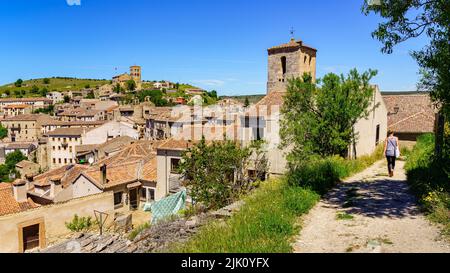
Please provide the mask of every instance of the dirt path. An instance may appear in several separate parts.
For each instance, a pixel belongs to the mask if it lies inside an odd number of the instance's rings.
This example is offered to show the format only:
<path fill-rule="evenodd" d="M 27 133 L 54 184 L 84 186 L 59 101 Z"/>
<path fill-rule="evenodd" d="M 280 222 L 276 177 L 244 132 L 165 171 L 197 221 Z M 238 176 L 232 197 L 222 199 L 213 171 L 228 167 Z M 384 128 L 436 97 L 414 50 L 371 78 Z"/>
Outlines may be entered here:
<path fill-rule="evenodd" d="M 404 162 L 398 162 L 397 171 L 393 178 L 388 178 L 385 161 L 380 161 L 365 171 L 354 176 L 339 185 L 326 196 L 321 201 L 303 220 L 303 227 L 301 233 L 296 239 L 294 246 L 294 253 L 310 253 L 379 252 L 409 253 L 414 252 L 443 252 L 450 253 L 450 244 L 441 239 L 439 229 L 430 223 L 419 210 L 415 199 L 409 192 L 404 169 Z"/>

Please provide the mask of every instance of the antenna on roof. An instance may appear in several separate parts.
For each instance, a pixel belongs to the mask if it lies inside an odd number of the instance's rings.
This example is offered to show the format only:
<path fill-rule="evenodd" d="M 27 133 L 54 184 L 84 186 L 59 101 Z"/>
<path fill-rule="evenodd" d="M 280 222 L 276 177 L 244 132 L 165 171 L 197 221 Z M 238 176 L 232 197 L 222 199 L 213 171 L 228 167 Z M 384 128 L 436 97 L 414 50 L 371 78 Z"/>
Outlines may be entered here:
<path fill-rule="evenodd" d="M 292 26 L 290 30 L 291 40 L 295 40 L 295 30 Z"/>

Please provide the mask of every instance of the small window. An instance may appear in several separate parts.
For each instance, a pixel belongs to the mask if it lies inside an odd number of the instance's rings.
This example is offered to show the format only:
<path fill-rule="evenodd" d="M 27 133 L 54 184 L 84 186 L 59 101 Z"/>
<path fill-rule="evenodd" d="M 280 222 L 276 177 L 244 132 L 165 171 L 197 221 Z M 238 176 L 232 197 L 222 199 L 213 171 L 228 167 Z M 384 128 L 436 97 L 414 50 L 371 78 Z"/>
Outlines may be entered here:
<path fill-rule="evenodd" d="M 63 163 L 62 162 L 61 158 L 59 158 L 58 161 L 59 164 Z"/>
<path fill-rule="evenodd" d="M 245 116 L 244 125 L 245 128 L 250 128 L 250 117 L 249 116 Z"/>
<path fill-rule="evenodd" d="M 123 204 L 122 203 L 122 198 L 123 192 L 118 192 L 114 193 L 114 204 L 115 206 Z"/>
<path fill-rule="evenodd" d="M 287 60 L 285 56 L 284 56 L 282 57 L 281 58 L 282 73 L 284 76 L 287 72 Z"/>
<path fill-rule="evenodd" d="M 64 164 L 67 164 L 67 158 L 64 159 Z"/>
<path fill-rule="evenodd" d="M 180 162 L 180 159 L 174 158 L 172 158 L 171 161 L 171 173 L 179 173 L 179 170 L 178 170 Z"/>
<path fill-rule="evenodd" d="M 380 141 L 380 125 L 377 125 L 376 130 L 376 145 L 379 145 Z"/>
<path fill-rule="evenodd" d="M 57 159 L 53 158 L 53 164 L 56 164 L 56 160 Z"/>
<path fill-rule="evenodd" d="M 155 190 L 150 188 L 148 189 L 149 193 L 149 199 L 147 200 L 151 201 L 154 201 L 155 199 Z"/>
<path fill-rule="evenodd" d="M 307 62 L 307 58 L 309 57 L 305 56 L 304 58 L 304 62 L 306 65 Z"/>

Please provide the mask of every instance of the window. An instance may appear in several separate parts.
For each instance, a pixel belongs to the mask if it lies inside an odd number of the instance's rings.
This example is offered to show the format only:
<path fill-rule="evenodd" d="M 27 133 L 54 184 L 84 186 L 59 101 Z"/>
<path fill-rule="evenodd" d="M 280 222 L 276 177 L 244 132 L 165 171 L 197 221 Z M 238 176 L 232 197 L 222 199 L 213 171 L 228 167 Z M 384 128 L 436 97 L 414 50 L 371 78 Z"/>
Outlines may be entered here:
<path fill-rule="evenodd" d="M 118 192 L 114 193 L 114 204 L 115 206 L 123 204 L 122 203 L 122 198 L 123 192 Z"/>
<path fill-rule="evenodd" d="M 179 172 L 178 167 L 179 167 L 180 159 L 174 158 L 172 158 L 171 161 L 171 173 L 177 173 Z"/>
<path fill-rule="evenodd" d="M 304 62 L 306 65 L 307 61 L 307 56 L 305 56 L 304 58 Z"/>
<path fill-rule="evenodd" d="M 67 158 L 64 159 L 64 164 L 67 164 Z"/>
<path fill-rule="evenodd" d="M 148 200 L 150 201 L 154 201 L 155 199 L 155 189 L 150 188 L 148 189 L 149 195 L 148 197 L 150 198 Z"/>
<path fill-rule="evenodd" d="M 287 60 L 285 56 L 283 56 L 282 58 L 281 56 L 281 61 L 282 71 L 283 77 L 287 72 Z"/>
<path fill-rule="evenodd" d="M 376 130 L 376 145 L 378 145 L 380 141 L 380 125 L 377 125 Z"/>
<path fill-rule="evenodd" d="M 59 158 L 58 161 L 59 164 L 63 163 L 62 162 L 61 158 Z"/>
<path fill-rule="evenodd" d="M 61 150 L 61 146 L 58 146 L 58 150 Z"/>
<path fill-rule="evenodd" d="M 70 164 L 74 163 L 73 162 L 73 159 L 70 159 Z"/>
<path fill-rule="evenodd" d="M 147 201 L 147 188 L 141 188 L 141 199 Z"/>
<path fill-rule="evenodd" d="M 53 158 L 53 164 L 56 164 L 56 160 L 57 159 Z"/>
<path fill-rule="evenodd" d="M 55 146 L 52 147 L 53 149 L 54 152 L 56 149 L 56 147 Z"/>
<path fill-rule="evenodd" d="M 245 128 L 250 128 L 250 117 L 249 116 L 245 116 L 244 125 Z"/>
<path fill-rule="evenodd" d="M 69 148 L 70 153 L 71 152 L 74 151 L 71 149 L 73 149 L 71 145 Z"/>

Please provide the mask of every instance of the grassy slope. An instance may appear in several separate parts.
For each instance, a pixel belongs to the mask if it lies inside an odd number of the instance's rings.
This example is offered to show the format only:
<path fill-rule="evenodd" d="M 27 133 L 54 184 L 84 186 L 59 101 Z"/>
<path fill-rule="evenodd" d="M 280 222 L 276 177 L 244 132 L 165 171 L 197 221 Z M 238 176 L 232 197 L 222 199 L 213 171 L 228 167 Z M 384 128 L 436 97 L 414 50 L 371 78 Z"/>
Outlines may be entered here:
<path fill-rule="evenodd" d="M 175 245 L 170 249 L 175 252 L 194 253 L 288 253 L 292 251 L 291 243 L 292 237 L 299 233 L 298 217 L 306 213 L 316 204 L 320 197 L 318 193 L 312 189 L 294 184 L 285 178 L 281 178 L 264 183 L 261 187 L 245 198 L 246 202 L 242 209 L 224 223 L 214 221 L 206 225 L 193 238 L 183 245 Z M 349 161 L 334 157 L 320 160 L 314 164 L 314 169 L 309 169 L 306 175 L 299 174 L 299 178 L 310 177 L 308 178 L 327 177 L 334 180 L 324 184 L 330 186 L 338 180 L 352 175 L 363 170 L 382 158 L 382 144 L 379 149 L 372 155 Z M 333 174 L 324 173 L 329 171 Z M 312 171 L 317 174 L 311 175 Z"/>
<path fill-rule="evenodd" d="M 437 162 L 433 160 L 434 148 L 434 136 L 430 134 L 419 137 L 417 144 L 409 155 L 405 167 L 407 172 L 408 180 L 412 190 L 415 194 L 432 221 L 439 223 L 443 225 L 443 234 L 450 237 L 450 187 L 449 176 L 444 171 L 441 162 Z"/>
<path fill-rule="evenodd" d="M 26 97 L 29 96 L 34 96 L 34 95 L 29 92 L 34 85 L 41 89 L 46 88 L 50 91 L 64 91 L 75 90 L 73 91 L 84 89 L 87 84 L 92 88 L 106 84 L 109 84 L 109 80 L 82 79 L 81 79 L 57 78 L 50 78 L 50 84 L 44 84 L 42 79 L 25 80 L 21 87 L 15 87 L 13 83 L 2 86 L 0 86 L 0 94 L 2 94 L 7 90 L 11 91 L 11 96 L 14 96 L 14 91 L 19 89 L 19 91 L 23 90 L 27 91 Z M 36 96 L 40 96 L 36 94 Z"/>

